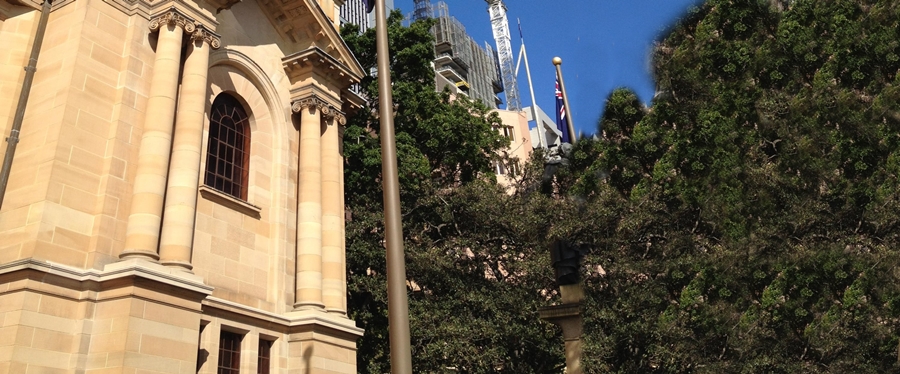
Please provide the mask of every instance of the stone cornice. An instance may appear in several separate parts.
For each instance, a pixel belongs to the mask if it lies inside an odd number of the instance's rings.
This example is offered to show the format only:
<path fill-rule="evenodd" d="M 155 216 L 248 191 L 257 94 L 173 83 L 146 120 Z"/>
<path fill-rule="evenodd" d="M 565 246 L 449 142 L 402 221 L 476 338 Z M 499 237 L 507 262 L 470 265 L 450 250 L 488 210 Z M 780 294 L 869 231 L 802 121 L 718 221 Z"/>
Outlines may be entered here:
<path fill-rule="evenodd" d="M 105 288 L 99 285 L 109 282 L 117 285 L 131 277 L 154 282 L 156 289 L 167 286 L 180 290 L 192 292 L 188 294 L 201 299 L 202 308 L 210 308 L 233 313 L 279 325 L 285 330 L 299 329 L 303 330 L 314 329 L 330 333 L 358 337 L 363 335 L 364 330 L 356 326 L 355 322 L 345 317 L 314 310 L 282 313 L 275 313 L 211 296 L 213 287 L 204 284 L 201 277 L 142 260 L 130 260 L 108 264 L 103 270 L 78 268 L 34 259 L 26 259 L 0 265 L 0 275 L 4 280 L 21 287 L 0 292 L 0 294 L 17 291 L 23 287 L 27 289 L 34 287 L 22 282 L 13 282 L 14 279 L 32 279 L 59 286 L 76 288 L 71 291 L 57 296 L 90 301 L 98 301 L 104 299 L 101 292 Z M 109 297 L 122 297 L 121 293 L 113 292 Z M 138 295 L 127 294 L 133 297 L 142 297 Z M 52 281 L 53 278 L 66 281 Z M 40 289 L 41 293 L 50 289 Z"/>
<path fill-rule="evenodd" d="M 310 325 L 314 325 L 338 332 L 358 337 L 363 335 L 364 330 L 356 326 L 354 321 L 342 316 L 338 316 L 319 311 L 315 311 L 311 310 L 307 311 L 289 312 L 284 314 L 275 313 L 252 307 L 215 297 L 209 296 L 202 301 L 203 306 L 207 308 L 212 308 L 242 315 L 262 321 L 279 325 L 285 328 L 296 328 Z"/>
<path fill-rule="evenodd" d="M 12 10 L 9 6 L 22 6 L 31 8 L 40 11 L 42 8 L 43 0 L 0 0 L 0 20 L 6 19 L 5 18 L 3 7 L 6 6 L 8 11 Z M 51 6 L 51 12 L 55 11 L 75 1 L 76 0 L 55 0 Z"/>
<path fill-rule="evenodd" d="M 124 261 L 108 264 L 103 270 L 91 269 L 81 269 L 51 262 L 38 260 L 30 258 L 0 265 L 0 275 L 10 274 L 21 271 L 36 271 L 77 282 L 102 283 L 130 277 L 142 278 L 181 289 L 211 296 L 213 288 L 203 283 L 202 279 L 198 276 L 178 270 L 174 270 L 161 265 L 142 260 L 134 260 Z"/>
<path fill-rule="evenodd" d="M 182 16 L 192 20 L 196 24 L 201 24 L 205 26 L 207 30 L 214 31 L 218 25 L 215 15 L 208 10 L 200 9 L 198 4 L 191 2 L 175 0 L 102 0 L 128 15 L 138 15 L 149 20 L 153 19 L 175 8 Z M 214 0 L 210 0 L 208 4 L 213 7 L 217 7 L 218 2 Z"/>
<path fill-rule="evenodd" d="M 349 89 L 343 90 L 341 95 L 344 106 L 343 110 L 351 114 L 365 106 L 367 100 L 357 93 Z"/>
<path fill-rule="evenodd" d="M 318 47 L 312 47 L 305 50 L 287 56 L 282 59 L 283 68 L 293 84 L 301 76 L 313 72 L 317 74 L 334 80 L 343 89 L 360 82 L 361 76 L 352 71 L 349 67 L 344 64 Z"/>
<path fill-rule="evenodd" d="M 288 42 L 292 43 L 294 48 L 299 49 L 318 47 L 323 49 L 345 65 L 358 76 L 363 76 L 365 72 L 342 38 L 333 21 L 325 13 L 316 0 L 281 0 L 277 1 L 260 1 L 260 5 L 274 27 Z"/>
<path fill-rule="evenodd" d="M 241 2 L 241 0 L 207 0 L 207 2 L 215 8 L 217 14 L 223 10 L 229 9 L 236 4 Z"/>

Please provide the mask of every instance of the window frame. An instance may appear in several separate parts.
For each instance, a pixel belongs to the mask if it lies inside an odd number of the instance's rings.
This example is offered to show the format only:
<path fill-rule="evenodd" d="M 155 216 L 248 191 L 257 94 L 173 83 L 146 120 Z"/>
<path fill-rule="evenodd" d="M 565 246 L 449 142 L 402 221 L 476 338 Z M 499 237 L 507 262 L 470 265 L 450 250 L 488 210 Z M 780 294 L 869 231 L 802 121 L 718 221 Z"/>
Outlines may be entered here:
<path fill-rule="evenodd" d="M 211 189 L 228 196 L 245 202 L 248 201 L 251 136 L 250 115 L 244 104 L 234 95 L 223 91 L 215 97 L 211 106 L 208 118 L 209 124 L 206 152 L 206 161 L 203 173 L 203 184 Z M 222 122 L 226 119 L 230 120 L 233 126 L 229 127 L 227 123 Z M 234 133 L 231 139 L 229 131 Z"/>
<path fill-rule="evenodd" d="M 240 366 L 241 346 L 244 336 L 243 334 L 233 332 L 225 330 L 221 330 L 219 339 L 218 356 L 216 370 L 217 374 L 240 374 Z M 226 353 L 229 358 L 228 366 L 223 366 Z M 226 339 L 228 339 L 232 344 L 226 348 Z"/>
<path fill-rule="evenodd" d="M 257 374 L 271 374 L 271 353 L 272 347 L 275 343 L 273 341 L 260 338 L 259 342 L 257 360 Z"/>

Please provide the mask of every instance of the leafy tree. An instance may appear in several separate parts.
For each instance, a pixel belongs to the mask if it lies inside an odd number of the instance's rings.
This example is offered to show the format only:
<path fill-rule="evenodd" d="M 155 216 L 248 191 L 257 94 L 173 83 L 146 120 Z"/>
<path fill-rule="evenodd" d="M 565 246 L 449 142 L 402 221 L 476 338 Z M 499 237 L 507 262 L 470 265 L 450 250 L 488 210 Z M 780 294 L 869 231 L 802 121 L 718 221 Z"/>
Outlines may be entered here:
<path fill-rule="evenodd" d="M 593 163 L 574 163 L 557 188 L 584 197 L 586 212 L 614 205 L 621 215 L 611 226 L 576 227 L 570 234 L 594 245 L 587 263 L 604 267 L 604 274 L 588 278 L 586 361 L 590 372 L 793 372 L 897 372 L 900 312 L 897 264 L 900 215 L 897 172 L 900 155 L 900 74 L 900 5 L 891 1 L 755 1 L 711 0 L 688 15 L 656 49 L 655 60 L 659 95 L 649 110 L 642 110 L 631 92 L 619 89 L 610 96 L 602 123 L 603 139 L 579 143 L 575 157 L 597 157 Z"/>
<path fill-rule="evenodd" d="M 503 373 L 542 373 L 560 370 L 562 359 L 561 347 L 556 342 L 558 331 L 538 321 L 535 310 L 548 299 L 539 291 L 549 289 L 553 280 L 535 268 L 547 268 L 546 257 L 535 255 L 527 235 L 540 236 L 551 216 L 543 216 L 525 201 L 514 199 L 493 182 L 492 166 L 505 141 L 494 128 L 501 123 L 499 117 L 480 104 L 459 96 L 452 101 L 448 92 L 434 92 L 434 72 L 429 63 L 434 59 L 431 21 L 418 21 L 402 28 L 400 13 L 395 11 L 388 20 L 396 127 L 407 266 L 414 371 L 418 372 Z M 362 94 L 370 99 L 371 106 L 362 109 L 348 123 L 344 136 L 346 204 L 353 217 L 347 222 L 348 298 L 351 317 L 367 330 L 359 342 L 358 361 L 361 372 L 389 373 L 389 364 L 380 150 L 378 135 L 376 77 L 366 76 L 361 83 Z M 360 35 L 356 26 L 347 26 L 341 33 L 367 72 L 375 66 L 375 30 Z"/>
<path fill-rule="evenodd" d="M 900 274 L 899 270 L 900 212 L 900 4 L 891 1 L 711 0 L 690 12 L 656 48 L 654 60 L 659 94 L 650 108 L 644 108 L 629 90 L 617 90 L 607 99 L 600 140 L 582 139 L 574 148 L 567 167 L 556 172 L 551 197 L 537 193 L 544 157 L 538 153 L 525 168 L 511 195 L 491 183 L 490 164 L 499 145 L 489 127 L 498 121 L 476 104 L 431 91 L 429 23 L 400 27 L 398 14 L 391 21 L 394 82 L 415 365 L 416 372 L 560 372 L 562 340 L 556 327 L 537 321 L 536 308 L 557 300 L 545 247 L 553 238 L 567 238 L 591 248 L 585 259 L 585 365 L 590 373 L 704 373 L 708 372 L 775 373 L 882 373 L 900 370 Z M 345 137 L 347 204 L 354 216 L 347 229 L 351 311 L 367 330 L 359 351 L 361 371 L 388 371 L 380 193 L 380 162 L 374 109 L 366 107 L 349 125 Z M 374 33 L 358 36 L 348 28 L 344 35 L 365 66 L 374 66 Z M 372 78 L 365 78 L 363 90 L 370 98 L 376 95 Z"/>

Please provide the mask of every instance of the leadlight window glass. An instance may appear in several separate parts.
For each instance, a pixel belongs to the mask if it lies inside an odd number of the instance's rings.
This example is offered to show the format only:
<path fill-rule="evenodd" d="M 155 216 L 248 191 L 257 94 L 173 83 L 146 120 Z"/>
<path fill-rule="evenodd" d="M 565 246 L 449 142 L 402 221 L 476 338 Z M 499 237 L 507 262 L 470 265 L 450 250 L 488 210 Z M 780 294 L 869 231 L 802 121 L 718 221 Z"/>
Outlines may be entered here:
<path fill-rule="evenodd" d="M 208 186 L 239 199 L 247 201 L 247 190 L 250 143 L 249 118 L 241 103 L 231 95 L 222 93 L 214 100 L 210 115 L 210 124 L 205 176 L 204 183 Z"/>
<path fill-rule="evenodd" d="M 221 331 L 220 336 L 218 367 L 217 374 L 239 374 L 240 368 L 240 351 L 242 335 L 225 331 Z"/>
<path fill-rule="evenodd" d="M 257 374 L 270 374 L 270 370 L 271 362 L 270 364 L 272 342 L 260 338 L 259 343 L 258 355 L 257 370 Z"/>

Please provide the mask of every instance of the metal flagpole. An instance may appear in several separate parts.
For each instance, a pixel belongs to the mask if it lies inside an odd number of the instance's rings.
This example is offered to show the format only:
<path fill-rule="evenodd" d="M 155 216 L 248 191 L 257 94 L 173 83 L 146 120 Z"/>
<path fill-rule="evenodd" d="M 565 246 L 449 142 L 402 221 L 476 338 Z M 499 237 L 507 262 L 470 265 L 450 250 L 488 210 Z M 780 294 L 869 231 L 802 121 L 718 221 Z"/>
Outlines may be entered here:
<path fill-rule="evenodd" d="M 554 57 L 552 61 L 556 67 L 557 77 L 558 78 L 564 106 L 570 138 L 571 143 L 575 144 L 577 140 L 575 136 L 574 128 L 573 123 L 573 119 L 571 115 L 571 110 L 569 102 L 567 96 L 563 79 L 561 68 L 562 59 L 559 57 Z"/>
<path fill-rule="evenodd" d="M 382 164 L 387 276 L 388 310 L 391 371 L 395 374 L 412 374 L 409 322 L 405 264 L 400 207 L 398 172 L 393 115 L 393 108 L 391 86 L 391 74 L 389 62 L 385 0 L 368 0 L 369 12 L 374 4 L 376 11 L 376 31 L 380 126 L 380 137 L 382 149 Z"/>

